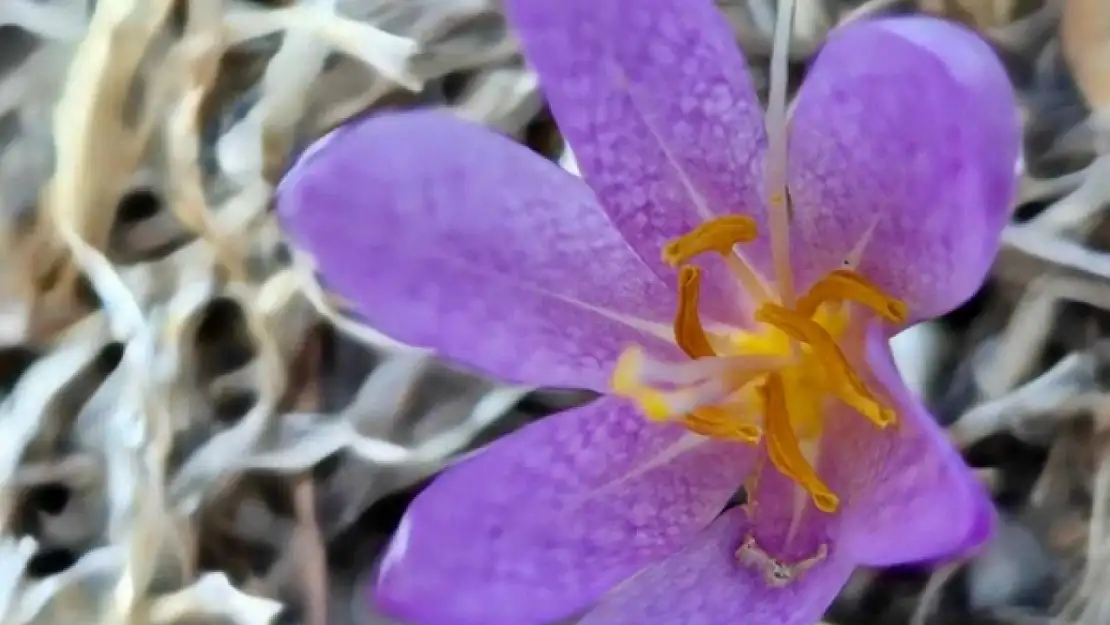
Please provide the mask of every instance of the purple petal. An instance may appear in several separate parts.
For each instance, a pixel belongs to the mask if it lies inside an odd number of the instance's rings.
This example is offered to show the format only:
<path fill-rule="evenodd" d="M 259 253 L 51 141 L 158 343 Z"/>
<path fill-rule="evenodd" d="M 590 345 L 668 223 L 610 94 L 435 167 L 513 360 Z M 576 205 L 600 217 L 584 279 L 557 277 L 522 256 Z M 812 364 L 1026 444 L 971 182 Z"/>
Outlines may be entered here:
<path fill-rule="evenodd" d="M 526 56 L 539 73 L 540 82 L 558 124 L 573 148 L 581 170 L 615 224 L 656 273 L 670 282 L 674 273 L 659 260 L 663 244 L 712 216 L 740 212 L 763 220 L 762 159 L 765 141 L 761 110 L 732 30 L 711 0 L 505 0 L 507 16 L 520 37 Z M 709 315 L 724 322 L 735 318 L 739 293 L 718 262 L 703 283 L 705 308 Z"/>
<path fill-rule="evenodd" d="M 581 621 L 579 625 L 718 625 L 734 623 L 788 625 L 812 625 L 818 621 L 846 582 L 853 568 L 852 563 L 834 549 L 827 558 L 784 587 L 771 589 L 757 570 L 738 562 L 735 553 L 751 527 L 743 510 L 733 509 L 716 520 L 691 547 L 635 577 L 605 600 Z"/>
<path fill-rule="evenodd" d="M 866 350 L 870 385 L 889 397 L 900 415 L 896 431 L 880 431 L 860 416 L 844 409 L 831 416 L 821 470 L 835 491 L 848 494 L 841 545 L 861 564 L 878 566 L 945 559 L 959 555 L 982 544 L 994 530 L 995 512 L 986 492 L 931 415 L 905 385 L 896 368 L 884 329 L 874 326 L 868 334 Z"/>
<path fill-rule="evenodd" d="M 911 315 L 918 320 L 944 313 L 970 297 L 980 285 L 994 257 L 1015 189 L 1015 167 L 1020 138 L 1014 94 L 1001 64 L 986 43 L 961 26 L 926 16 L 864 21 L 833 32 L 802 87 L 790 127 L 790 189 L 795 206 L 796 260 L 803 286 L 838 265 L 866 238 L 860 272 L 910 305 Z"/>
<path fill-rule="evenodd" d="M 738 487 L 754 455 L 748 446 L 695 439 L 678 427 L 647 423 L 633 407 L 616 398 L 603 398 L 592 405 L 553 416 L 510 435 L 441 476 L 410 507 L 385 558 L 376 594 L 377 603 L 393 616 L 422 625 L 525 625 L 549 622 L 582 610 L 618 583 L 642 568 L 677 552 L 715 517 Z"/>
<path fill-rule="evenodd" d="M 285 178 L 278 192 L 278 208 L 291 238 L 313 256 L 327 284 L 350 301 L 371 326 L 401 341 L 438 350 L 443 356 L 508 380 L 533 384 L 604 389 L 615 357 L 629 343 L 641 343 L 666 352 L 668 346 L 612 318 L 617 316 L 646 324 L 667 336 L 675 307 L 673 293 L 634 254 L 581 181 L 507 138 L 440 113 L 418 112 L 383 116 L 355 122 L 322 138 Z"/>

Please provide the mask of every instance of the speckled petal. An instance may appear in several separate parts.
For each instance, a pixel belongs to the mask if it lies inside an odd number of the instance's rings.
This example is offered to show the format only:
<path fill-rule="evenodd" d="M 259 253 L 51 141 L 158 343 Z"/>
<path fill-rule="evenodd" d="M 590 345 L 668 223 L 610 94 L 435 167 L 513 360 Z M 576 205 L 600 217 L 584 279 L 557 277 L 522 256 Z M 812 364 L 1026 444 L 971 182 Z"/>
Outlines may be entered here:
<path fill-rule="evenodd" d="M 711 0 L 505 0 L 507 16 L 521 39 L 526 56 L 539 73 L 540 83 L 560 127 L 574 150 L 581 171 L 618 227 L 645 260 L 670 283 L 675 272 L 659 262 L 663 242 L 684 233 L 710 215 L 746 212 L 762 220 L 762 155 L 765 145 L 762 112 L 731 29 Z M 735 317 L 737 293 L 722 264 L 713 259 L 712 271 L 703 282 L 703 307 L 709 316 L 726 322 Z"/>
<path fill-rule="evenodd" d="M 816 624 L 848 579 L 854 566 L 834 549 L 826 560 L 816 565 L 794 581 L 782 588 L 769 588 L 762 575 L 754 569 L 738 562 L 735 553 L 751 528 L 743 509 L 733 509 L 716 520 L 690 548 L 634 578 L 611 595 L 581 621 L 579 625 L 712 625 L 735 624 L 811 625 Z"/>
<path fill-rule="evenodd" d="M 507 380 L 533 384 L 605 389 L 615 356 L 629 343 L 644 344 L 669 354 L 669 346 L 613 319 L 636 319 L 666 337 L 675 306 L 673 292 L 644 265 L 610 223 L 585 184 L 520 145 L 476 125 L 430 111 L 381 116 L 354 122 L 322 138 L 290 171 L 278 190 L 278 209 L 290 239 L 313 256 L 326 283 L 351 302 L 369 324 L 399 340 L 436 349 L 441 355 Z"/>
<path fill-rule="evenodd" d="M 791 123 L 789 180 L 795 208 L 794 254 L 802 285 L 839 266 L 864 239 L 861 273 L 908 302 L 914 319 L 933 317 L 957 306 L 977 290 L 995 255 L 1016 185 L 1015 168 L 1020 142 L 1017 108 L 1005 71 L 987 44 L 964 27 L 929 17 L 904 17 L 860 22 L 833 32 L 802 87 Z"/>
<path fill-rule="evenodd" d="M 411 504 L 384 559 L 374 601 L 390 615 L 416 625 L 524 625 L 548 623 L 584 609 L 612 587 L 640 569 L 669 556 L 688 544 L 719 512 L 738 487 L 754 455 L 749 446 L 696 439 L 677 427 L 649 423 L 620 399 L 604 398 L 589 406 L 550 417 L 498 441 L 484 451 L 441 476 Z"/>
<path fill-rule="evenodd" d="M 877 566 L 926 561 L 943 560 L 973 549 L 988 539 L 995 525 L 995 512 L 987 494 L 933 418 L 903 382 L 895 366 L 885 331 L 874 325 L 868 334 L 867 356 L 870 385 L 889 397 L 900 415 L 897 430 L 880 431 L 859 415 L 843 409 L 830 415 L 821 470 L 832 488 L 847 498 L 842 545 L 858 563 Z"/>

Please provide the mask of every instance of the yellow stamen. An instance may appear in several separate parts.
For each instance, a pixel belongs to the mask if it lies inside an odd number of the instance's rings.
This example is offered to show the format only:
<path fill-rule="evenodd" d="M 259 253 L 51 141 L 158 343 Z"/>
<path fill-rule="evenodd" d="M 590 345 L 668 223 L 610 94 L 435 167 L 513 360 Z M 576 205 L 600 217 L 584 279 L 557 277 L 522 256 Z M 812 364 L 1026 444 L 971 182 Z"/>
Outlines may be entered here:
<path fill-rule="evenodd" d="M 765 421 L 768 456 L 779 471 L 799 484 L 809 493 L 816 507 L 825 512 L 833 512 L 838 508 L 839 499 L 820 478 L 802 452 L 788 414 L 785 390 L 782 378 L 779 374 L 771 374 L 763 386 L 765 409 Z"/>
<path fill-rule="evenodd" d="M 679 277 L 679 293 L 677 311 L 674 322 L 674 334 L 677 345 L 692 359 L 711 357 L 716 355 L 710 344 L 699 317 L 698 310 L 700 287 L 700 270 L 692 266 L 686 266 L 681 269 Z"/>
<path fill-rule="evenodd" d="M 880 427 L 886 428 L 896 420 L 894 411 L 882 405 L 871 393 L 854 372 L 849 362 L 834 340 L 822 326 L 813 320 L 776 304 L 767 303 L 756 312 L 756 320 L 774 326 L 795 340 L 807 344 L 813 351 L 814 356 L 820 360 L 833 383 L 832 390 L 837 397 Z"/>
<path fill-rule="evenodd" d="M 637 348 L 626 350 L 619 359 L 612 380 L 612 391 L 635 402 L 648 419 L 682 424 L 689 431 L 711 438 L 753 444 L 766 440 L 766 459 L 783 475 L 800 485 L 809 495 L 815 507 L 823 512 L 836 512 L 841 501 L 821 479 L 804 450 L 824 435 L 826 401 L 834 397 L 882 429 L 895 423 L 897 416 L 884 395 L 881 399 L 865 383 L 838 343 L 854 318 L 854 308 L 839 304 L 855 304 L 899 325 L 910 317 L 905 303 L 890 296 L 863 277 L 845 268 L 828 273 L 799 298 L 794 297 L 784 226 L 788 224 L 789 203 L 784 181 L 781 189 L 770 189 L 771 210 L 780 218 L 772 232 L 776 278 L 777 293 L 771 293 L 741 254 L 732 254 L 735 245 L 753 240 L 757 234 L 754 220 L 736 215 L 714 219 L 667 243 L 661 255 L 664 261 L 678 268 L 678 304 L 673 323 L 675 343 L 693 362 L 665 363 L 651 361 Z M 723 255 L 756 305 L 755 328 L 710 336 L 699 317 L 701 269 L 686 262 L 707 251 Z"/>
<path fill-rule="evenodd" d="M 877 287 L 853 271 L 839 269 L 830 273 L 813 285 L 809 292 L 797 301 L 795 309 L 799 315 L 812 318 L 822 304 L 839 301 L 857 302 L 894 323 L 901 324 L 906 322 L 909 310 L 903 301 L 888 297 Z"/>
<path fill-rule="evenodd" d="M 708 252 L 715 252 L 722 255 L 731 254 L 734 245 L 753 241 L 757 236 L 757 229 L 755 221 L 749 217 L 738 215 L 727 215 L 702 223 L 687 234 L 672 240 L 665 245 L 662 252 L 662 260 L 672 266 L 677 266 L 696 256 Z"/>
<path fill-rule="evenodd" d="M 738 421 L 737 412 L 718 406 L 708 406 L 695 411 L 684 419 L 684 423 L 688 429 L 698 434 L 715 438 L 734 440 L 751 444 L 758 443 L 763 433 L 761 428 L 753 424 Z"/>

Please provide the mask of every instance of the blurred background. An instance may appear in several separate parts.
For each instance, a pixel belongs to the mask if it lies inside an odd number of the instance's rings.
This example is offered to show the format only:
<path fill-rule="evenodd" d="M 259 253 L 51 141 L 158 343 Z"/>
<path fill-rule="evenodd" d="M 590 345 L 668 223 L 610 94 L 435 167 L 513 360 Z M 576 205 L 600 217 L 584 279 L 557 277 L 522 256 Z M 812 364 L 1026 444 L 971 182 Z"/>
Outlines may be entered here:
<path fill-rule="evenodd" d="M 2 623 L 102 623 L 389 623 L 364 601 L 375 562 L 410 499 L 451 460 L 537 418 L 592 399 L 583 391 L 510 387 L 477 378 L 395 344 L 355 320 L 342 302 L 321 290 L 307 265 L 285 243 L 270 211 L 273 188 L 296 155 L 315 138 L 353 116 L 389 108 L 440 107 L 491 126 L 573 171 L 575 166 L 494 0 L 0 0 L 0 590 Z M 912 329 L 895 339 L 900 366 L 993 493 L 1004 522 L 995 540 L 978 557 L 931 570 L 867 570 L 857 573 L 826 619 L 842 625 L 1110 623 L 1110 314 L 1110 142 L 1110 3 L 1106 0 L 807 0 L 799 5 L 789 48 L 794 87 L 829 30 L 842 22 L 884 14 L 927 12 L 962 21 L 990 40 L 1018 89 L 1025 127 L 1020 193 L 991 278 L 974 300 L 942 319 Z M 718 0 L 750 62 L 758 90 L 765 93 L 775 0 Z"/>

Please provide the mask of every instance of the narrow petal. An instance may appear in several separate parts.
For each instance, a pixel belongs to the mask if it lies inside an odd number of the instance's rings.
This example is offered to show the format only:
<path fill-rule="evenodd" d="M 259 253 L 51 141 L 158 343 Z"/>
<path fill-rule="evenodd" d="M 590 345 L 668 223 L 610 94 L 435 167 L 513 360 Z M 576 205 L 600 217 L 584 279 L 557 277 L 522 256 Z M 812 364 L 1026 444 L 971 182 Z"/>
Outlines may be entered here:
<path fill-rule="evenodd" d="M 829 556 L 783 588 L 770 588 L 759 571 L 739 562 L 735 554 L 751 527 L 744 510 L 734 508 L 716 520 L 691 547 L 635 577 L 617 590 L 581 621 L 579 625 L 718 625 L 734 623 L 788 625 L 811 625 L 817 623 L 848 579 L 854 566 L 836 550 L 830 551 Z"/>
<path fill-rule="evenodd" d="M 663 244 L 715 214 L 743 213 L 764 219 L 760 188 L 765 140 L 761 109 L 732 31 L 712 0 L 506 0 L 505 7 L 511 24 L 517 31 L 527 57 L 539 73 L 540 82 L 561 130 L 572 146 L 584 178 L 595 191 L 614 222 L 647 263 L 670 283 L 675 273 L 659 261 Z M 705 282 L 705 307 L 710 316 L 725 322 L 735 317 L 737 292 L 718 262 Z"/>
<path fill-rule="evenodd" d="M 1003 67 L 986 43 L 961 26 L 925 16 L 863 21 L 833 32 L 801 89 L 791 123 L 790 152 L 790 186 L 795 208 L 795 257 L 802 285 L 844 262 L 862 244 L 861 272 L 896 296 L 906 300 L 915 319 L 932 317 L 952 309 L 975 293 L 994 257 L 1015 189 L 1015 165 L 1021 141 L 1014 96 Z"/>
<path fill-rule="evenodd" d="M 280 184 L 277 206 L 290 238 L 314 257 L 325 282 L 350 301 L 369 324 L 403 342 L 433 348 L 446 357 L 513 382 L 604 389 L 615 357 L 630 342 L 666 347 L 627 324 L 637 324 L 666 337 L 675 306 L 673 293 L 629 248 L 581 181 L 523 147 L 481 127 L 435 112 L 415 112 L 364 119 L 335 131 L 313 146 Z"/>
<path fill-rule="evenodd" d="M 676 427 L 647 423 L 632 407 L 614 398 L 603 398 L 590 406 L 558 414 L 495 442 L 483 452 L 441 476 L 411 505 L 385 558 L 376 594 L 377 603 L 393 616 L 421 625 L 525 625 L 551 622 L 584 609 L 613 586 L 640 569 L 669 556 L 688 544 L 719 512 L 736 491 L 753 455 L 750 447 L 695 438 Z"/>
<path fill-rule="evenodd" d="M 821 469 L 833 488 L 848 495 L 841 543 L 859 563 L 877 566 L 948 559 L 981 545 L 992 533 L 996 518 L 993 506 L 982 486 L 926 409 L 905 385 L 896 368 L 884 329 L 875 326 L 868 333 L 866 357 L 871 385 L 889 398 L 900 416 L 896 431 L 880 431 L 859 415 L 842 410 L 830 416 L 826 448 Z"/>

